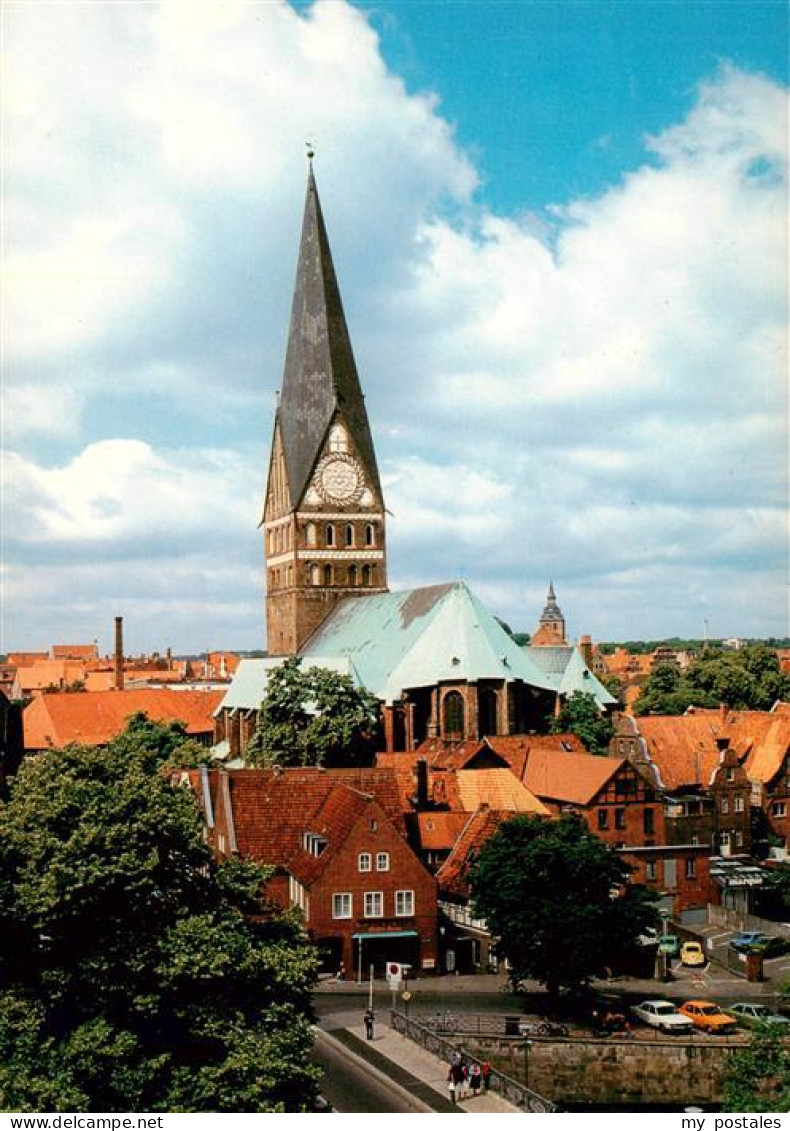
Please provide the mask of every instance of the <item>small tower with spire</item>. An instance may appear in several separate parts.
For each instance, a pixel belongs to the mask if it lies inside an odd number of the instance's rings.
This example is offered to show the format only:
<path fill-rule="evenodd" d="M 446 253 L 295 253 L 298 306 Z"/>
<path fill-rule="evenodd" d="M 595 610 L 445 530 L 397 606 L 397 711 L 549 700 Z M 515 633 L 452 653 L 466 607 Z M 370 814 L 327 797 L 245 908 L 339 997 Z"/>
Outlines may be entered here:
<path fill-rule="evenodd" d="M 552 580 L 550 582 L 545 606 L 540 618 L 538 627 L 530 642 L 534 646 L 567 646 L 565 619 L 557 603 Z"/>
<path fill-rule="evenodd" d="M 337 282 L 312 165 L 313 151 L 308 145 L 309 172 L 283 383 L 277 406 L 262 523 L 265 540 L 267 646 L 271 655 L 294 655 L 333 608 L 343 599 L 387 590 L 384 503 L 371 434 Z"/>

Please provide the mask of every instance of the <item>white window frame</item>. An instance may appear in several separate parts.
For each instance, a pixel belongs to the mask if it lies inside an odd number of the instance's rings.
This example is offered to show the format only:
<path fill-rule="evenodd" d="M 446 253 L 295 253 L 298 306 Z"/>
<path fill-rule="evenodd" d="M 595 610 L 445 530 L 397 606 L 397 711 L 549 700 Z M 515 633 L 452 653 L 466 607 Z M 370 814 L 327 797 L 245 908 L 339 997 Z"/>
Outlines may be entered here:
<path fill-rule="evenodd" d="M 388 872 L 390 869 L 390 854 L 387 852 L 378 852 L 376 855 L 376 871 L 381 872 Z"/>
<path fill-rule="evenodd" d="M 350 892 L 335 892 L 332 897 L 332 919 L 351 919 L 353 916 L 353 894 Z M 342 909 L 344 904 L 339 904 L 339 901 L 347 902 L 347 913 Z"/>
<path fill-rule="evenodd" d="M 372 855 L 368 852 L 363 852 L 358 854 L 358 871 L 361 873 L 367 873 L 372 871 Z"/>
<path fill-rule="evenodd" d="M 743 796 L 739 795 L 734 798 L 734 811 L 737 813 L 743 813 L 745 810 L 745 804 Z"/>
<path fill-rule="evenodd" d="M 773 817 L 786 817 L 786 802 L 772 802 L 771 811 Z"/>
<path fill-rule="evenodd" d="M 646 861 L 646 870 L 645 874 L 647 880 L 657 880 L 658 869 L 657 868 L 657 861 Z"/>
<path fill-rule="evenodd" d="M 384 893 L 381 891 L 364 892 L 364 919 L 384 918 Z M 377 905 L 378 910 L 375 909 Z"/>
<path fill-rule="evenodd" d="M 395 917 L 412 917 L 415 913 L 415 899 L 413 890 L 397 890 L 395 893 Z M 409 910 L 403 909 L 404 897 L 408 897 L 408 902 Z"/>

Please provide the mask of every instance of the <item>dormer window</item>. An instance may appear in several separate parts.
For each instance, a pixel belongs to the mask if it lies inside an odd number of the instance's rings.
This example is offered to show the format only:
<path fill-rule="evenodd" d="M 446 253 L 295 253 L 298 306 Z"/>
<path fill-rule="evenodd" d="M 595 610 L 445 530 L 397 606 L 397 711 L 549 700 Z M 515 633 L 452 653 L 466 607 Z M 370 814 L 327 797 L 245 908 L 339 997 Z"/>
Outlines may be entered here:
<path fill-rule="evenodd" d="M 304 848 L 309 854 L 317 857 L 321 855 L 328 843 L 326 839 L 318 834 L 306 832 L 303 839 Z"/>

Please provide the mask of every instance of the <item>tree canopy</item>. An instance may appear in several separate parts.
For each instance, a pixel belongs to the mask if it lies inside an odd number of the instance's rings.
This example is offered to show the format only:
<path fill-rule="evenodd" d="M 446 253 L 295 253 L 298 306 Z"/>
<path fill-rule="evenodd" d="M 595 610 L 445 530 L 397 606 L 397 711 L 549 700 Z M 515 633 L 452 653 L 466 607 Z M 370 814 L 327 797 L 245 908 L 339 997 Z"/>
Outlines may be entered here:
<path fill-rule="evenodd" d="M 70 747 L 27 760 L 19 771 L 8 803 L 0 807 L 0 1109 L 8 1111 L 300 1111 L 313 1101 L 317 1071 L 310 1066 L 309 996 L 317 965 L 298 918 L 263 906 L 259 895 L 265 871 L 248 862 L 216 863 L 202 836 L 202 824 L 191 790 L 173 788 L 161 765 L 175 753 L 175 731 L 138 718 L 106 749 Z"/>
<path fill-rule="evenodd" d="M 628 885 L 629 868 L 612 849 L 589 831 L 587 825 L 575 814 L 554 821 L 519 815 L 503 823 L 483 847 L 468 871 L 475 916 L 484 919 L 492 933 L 500 939 L 499 950 L 507 959 L 515 980 L 534 979 L 544 984 L 553 996 L 563 989 L 577 988 L 607 968 L 616 969 L 634 951 L 639 935 L 659 921 L 651 897 L 644 888 Z"/>
<path fill-rule="evenodd" d="M 563 702 L 559 716 L 552 717 L 549 725 L 550 733 L 559 734 L 570 732 L 576 735 L 582 742 L 588 751 L 595 754 L 606 754 L 615 729 L 610 719 L 602 714 L 595 699 L 591 694 L 574 691 L 570 697 Z"/>
<path fill-rule="evenodd" d="M 378 699 L 363 688 L 356 686 L 350 677 L 322 667 L 303 668 L 300 658 L 289 658 L 270 672 L 266 693 L 261 703 L 258 727 L 244 755 L 251 766 L 274 765 L 358 765 L 371 763 L 376 747 L 375 738 L 379 720 Z"/>
<path fill-rule="evenodd" d="M 636 714 L 681 714 L 690 706 L 713 708 L 723 703 L 735 710 L 769 710 L 778 699 L 790 700 L 790 675 L 781 671 L 776 651 L 764 644 L 752 644 L 738 651 L 728 652 L 713 651 L 701 656 L 682 672 L 673 665 L 658 665 L 648 678 L 634 708 Z"/>
<path fill-rule="evenodd" d="M 722 1093 L 723 1109 L 727 1112 L 790 1112 L 790 1051 L 778 1034 L 767 1025 L 753 1031 L 748 1047 L 734 1052 L 728 1057 L 722 1080 Z"/>

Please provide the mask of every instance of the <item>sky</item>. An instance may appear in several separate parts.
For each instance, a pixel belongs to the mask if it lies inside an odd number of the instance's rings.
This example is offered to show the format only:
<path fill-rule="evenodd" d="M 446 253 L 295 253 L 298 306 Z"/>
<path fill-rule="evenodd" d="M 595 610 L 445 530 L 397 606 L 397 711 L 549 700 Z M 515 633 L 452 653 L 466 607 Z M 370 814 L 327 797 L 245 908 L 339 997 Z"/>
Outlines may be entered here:
<path fill-rule="evenodd" d="M 3 598 L 0 651 L 91 641 L 111 650 L 114 615 L 123 615 L 128 652 L 265 647 L 261 512 L 276 393 L 282 374 L 305 186 L 305 142 L 316 146 L 316 175 L 374 436 L 388 509 L 389 581 L 393 590 L 462 578 L 514 630 L 533 631 L 551 578 L 572 637 L 768 636 L 788 634 L 787 177 L 788 116 L 787 9 L 783 3 L 412 0 L 287 2 L 11 3 L 3 4 Z"/>

